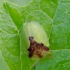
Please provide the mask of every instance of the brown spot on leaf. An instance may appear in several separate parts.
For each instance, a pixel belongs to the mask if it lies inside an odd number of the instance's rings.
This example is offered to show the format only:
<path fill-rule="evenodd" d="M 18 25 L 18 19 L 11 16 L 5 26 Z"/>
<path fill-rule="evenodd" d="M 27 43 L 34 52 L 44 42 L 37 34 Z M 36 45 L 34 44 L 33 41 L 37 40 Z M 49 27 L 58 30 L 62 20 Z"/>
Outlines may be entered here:
<path fill-rule="evenodd" d="M 32 37 L 29 37 L 30 45 L 28 49 L 29 53 L 29 56 L 30 58 L 34 56 L 32 55 L 36 55 L 40 58 L 44 57 L 43 56 L 42 52 L 45 51 L 49 51 L 49 49 L 46 45 L 45 47 L 43 43 L 36 43 L 38 42 L 34 41 L 34 37 L 30 36 Z"/>

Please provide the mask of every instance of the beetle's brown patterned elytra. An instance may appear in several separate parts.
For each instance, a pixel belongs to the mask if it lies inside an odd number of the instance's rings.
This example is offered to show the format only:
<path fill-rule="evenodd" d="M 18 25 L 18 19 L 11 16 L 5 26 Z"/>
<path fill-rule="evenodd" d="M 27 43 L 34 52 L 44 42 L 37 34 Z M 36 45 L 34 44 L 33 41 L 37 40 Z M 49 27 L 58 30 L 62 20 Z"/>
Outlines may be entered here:
<path fill-rule="evenodd" d="M 29 58 L 31 58 L 35 55 L 36 55 L 40 58 L 44 57 L 43 56 L 43 53 L 42 55 L 43 51 L 49 51 L 49 49 L 46 45 L 45 47 L 43 43 L 38 43 L 33 39 L 35 38 L 31 36 L 30 38 L 29 36 L 30 45 L 28 49 L 29 53 L 28 57 L 29 55 Z"/>

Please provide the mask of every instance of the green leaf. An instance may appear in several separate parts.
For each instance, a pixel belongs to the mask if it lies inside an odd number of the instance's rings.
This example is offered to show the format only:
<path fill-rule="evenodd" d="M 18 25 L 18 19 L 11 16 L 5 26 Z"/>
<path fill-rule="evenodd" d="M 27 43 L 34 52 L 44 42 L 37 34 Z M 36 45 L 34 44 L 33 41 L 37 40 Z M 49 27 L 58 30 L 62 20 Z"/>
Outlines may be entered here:
<path fill-rule="evenodd" d="M 0 11 L 0 39 L 1 37 L 0 45 L 2 54 L 10 69 L 11 70 L 20 70 L 20 45 L 19 41 L 20 43 L 19 37 L 18 30 L 13 22 L 11 18 L 4 8 L 2 6 L 2 9 Z"/>
<path fill-rule="evenodd" d="M 70 0 L 69 1 L 67 0 L 61 0 L 59 5 L 58 6 L 58 7 L 54 16 L 53 21 L 52 30 L 50 36 L 50 47 L 52 55 L 52 58 L 48 59 L 49 60 L 45 59 L 41 60 L 40 61 L 36 66 L 36 70 L 69 70 L 70 69 L 69 64 L 70 66 L 70 29 L 69 31 L 70 27 L 70 23 L 69 18 L 70 20 L 70 13 L 69 15 L 70 9 L 69 5 L 70 7 L 70 1 L 69 3 Z"/>
<path fill-rule="evenodd" d="M 9 70 L 9 69 L 1 53 L 1 50 L 0 53 L 0 69 L 3 70 Z"/>
<path fill-rule="evenodd" d="M 10 69 L 11 70 L 69 70 L 70 68 L 70 29 L 69 31 L 70 27 L 70 0 L 32 0 L 27 6 L 21 7 L 15 5 L 8 2 L 5 2 L 3 5 L 2 11 L 1 9 L 0 12 L 0 48 L 2 52 L 2 54 Z M 19 36 L 19 30 L 25 22 L 27 22 L 28 21 L 35 21 L 40 23 L 44 29 L 45 31 L 48 35 L 50 43 L 50 51 L 52 55 L 50 56 L 52 57 L 49 57 L 47 56 L 41 59 L 37 62 L 37 60 L 33 60 L 29 58 L 27 54 L 29 52 L 25 51 L 29 48 L 27 48 L 25 43 L 23 39 L 23 36 L 21 41 L 20 39 Z M 20 41 L 22 42 L 20 45 Z M 21 48 L 22 46 L 22 50 Z M 34 65 L 34 69 L 33 67 Z"/>

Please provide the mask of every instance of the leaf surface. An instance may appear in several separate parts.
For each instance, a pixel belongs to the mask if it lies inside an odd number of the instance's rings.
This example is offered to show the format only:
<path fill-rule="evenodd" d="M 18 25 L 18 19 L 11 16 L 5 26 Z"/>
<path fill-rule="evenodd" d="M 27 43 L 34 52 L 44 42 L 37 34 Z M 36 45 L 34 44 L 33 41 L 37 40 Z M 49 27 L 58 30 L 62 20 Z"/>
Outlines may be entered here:
<path fill-rule="evenodd" d="M 11 70 L 20 70 L 20 44 L 19 46 L 20 42 L 19 44 L 20 40 L 19 37 L 18 30 L 13 22 L 11 18 L 4 8 L 2 7 L 1 11 L 0 12 L 0 46 L 2 54 L 2 55 L 4 58 L 4 59 L 7 63 L 10 69 Z"/>
<path fill-rule="evenodd" d="M 2 11 L 0 13 L 1 17 L 0 15 L 0 40 L 1 38 L 0 44 L 2 53 L 4 58 L 8 65 L 10 69 L 11 70 L 69 70 L 70 68 L 70 30 L 69 32 L 70 26 L 70 0 L 32 0 L 27 6 L 21 7 L 15 5 L 8 2 L 6 2 L 4 3 Z M 42 26 L 47 34 L 48 34 L 50 45 L 50 51 L 52 54 L 53 55 L 49 58 L 47 58 L 47 56 L 39 60 L 37 64 L 36 62 L 37 60 L 35 61 L 29 58 L 27 54 L 28 53 L 26 45 L 27 45 L 25 40 L 23 40 L 23 36 L 22 35 L 22 39 L 20 38 L 19 37 L 19 30 L 25 22 L 30 21 L 32 20 L 33 21 L 39 22 Z M 34 65 L 34 69 L 33 67 Z M 20 42 L 21 41 L 21 44 Z"/>

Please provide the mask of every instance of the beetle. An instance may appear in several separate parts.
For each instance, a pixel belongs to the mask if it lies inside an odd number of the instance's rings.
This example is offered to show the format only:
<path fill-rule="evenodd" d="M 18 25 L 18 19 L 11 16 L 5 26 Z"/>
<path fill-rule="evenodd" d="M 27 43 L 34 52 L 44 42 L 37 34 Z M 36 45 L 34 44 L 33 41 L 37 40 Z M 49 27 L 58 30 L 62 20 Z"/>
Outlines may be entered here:
<path fill-rule="evenodd" d="M 28 49 L 29 53 L 29 56 L 28 54 L 29 58 L 31 58 L 35 55 L 36 55 L 40 58 L 44 57 L 43 56 L 43 52 L 49 51 L 49 47 L 43 45 L 45 44 L 41 43 L 38 43 L 35 41 L 33 36 L 30 36 L 29 39 L 30 45 Z"/>

